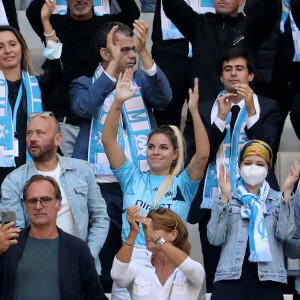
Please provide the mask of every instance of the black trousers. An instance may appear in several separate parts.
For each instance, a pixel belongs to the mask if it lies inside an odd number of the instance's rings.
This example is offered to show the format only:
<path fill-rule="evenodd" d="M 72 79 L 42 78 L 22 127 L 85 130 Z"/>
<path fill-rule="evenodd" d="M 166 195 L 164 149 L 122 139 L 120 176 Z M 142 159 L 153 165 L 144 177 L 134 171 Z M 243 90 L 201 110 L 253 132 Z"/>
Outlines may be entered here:
<path fill-rule="evenodd" d="M 248 255 L 245 255 L 244 261 L 242 269 L 242 273 L 240 279 L 234 280 L 223 280 L 215 282 L 214 285 L 211 300 L 277 300 L 283 300 L 283 284 L 279 282 L 271 281 L 260 281 L 258 276 L 257 263 L 249 262 L 248 259 Z"/>
<path fill-rule="evenodd" d="M 109 183 L 107 184 L 99 184 L 101 191 L 102 195 L 106 201 L 108 214 L 111 220 L 108 235 L 104 245 L 100 252 L 99 256 L 102 268 L 102 272 L 100 278 L 105 293 L 110 293 L 112 286 L 112 279 L 110 275 L 111 270 L 114 257 L 121 247 L 122 245 L 121 233 L 122 223 L 123 196 L 119 183 Z"/>

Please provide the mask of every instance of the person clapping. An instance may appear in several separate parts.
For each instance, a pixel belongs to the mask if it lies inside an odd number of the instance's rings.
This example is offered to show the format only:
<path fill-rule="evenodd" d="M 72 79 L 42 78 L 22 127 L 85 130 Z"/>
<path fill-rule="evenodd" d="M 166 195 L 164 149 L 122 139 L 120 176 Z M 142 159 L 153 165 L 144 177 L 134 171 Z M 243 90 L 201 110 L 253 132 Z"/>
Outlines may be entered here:
<path fill-rule="evenodd" d="M 189 257 L 191 247 L 187 239 L 188 235 L 187 229 L 179 216 L 174 212 L 167 208 L 161 207 L 155 210 L 151 210 L 146 217 L 140 216 L 140 206 L 132 206 L 127 209 L 127 219 L 130 225 L 130 232 L 127 239 L 115 257 L 111 273 L 112 277 L 119 286 L 128 288 L 131 294 L 132 300 L 146 299 L 170 299 L 175 300 L 183 299 L 188 300 L 197 299 L 199 293 L 202 285 L 205 274 L 203 266 Z M 147 248 L 152 254 L 147 262 L 143 263 L 136 263 L 131 261 L 133 246 L 140 230 L 139 223 L 143 223 L 143 228 L 146 238 Z"/>

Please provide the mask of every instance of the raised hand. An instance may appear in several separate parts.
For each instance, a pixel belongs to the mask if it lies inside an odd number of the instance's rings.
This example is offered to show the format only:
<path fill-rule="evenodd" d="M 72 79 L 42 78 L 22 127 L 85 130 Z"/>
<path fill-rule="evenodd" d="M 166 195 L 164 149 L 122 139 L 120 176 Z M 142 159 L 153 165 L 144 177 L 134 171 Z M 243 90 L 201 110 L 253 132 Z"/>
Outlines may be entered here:
<path fill-rule="evenodd" d="M 16 244 L 18 243 L 16 239 L 19 235 L 19 231 L 21 231 L 17 228 L 14 228 L 14 222 L 10 222 L 2 227 L 0 226 L 0 254 L 6 252 L 10 245 Z"/>
<path fill-rule="evenodd" d="M 115 36 L 115 32 L 117 31 L 119 26 L 118 25 L 114 25 L 108 34 L 107 39 L 107 47 L 106 47 L 111 59 L 111 61 L 116 63 L 117 64 L 118 64 L 121 56 L 121 50 L 118 42 Z M 115 38 L 115 42 L 114 40 Z"/>
<path fill-rule="evenodd" d="M 140 20 L 135 20 L 133 24 L 134 29 L 133 30 L 134 33 L 137 39 L 136 46 L 136 50 L 139 55 L 142 51 L 146 50 L 146 44 L 148 35 L 149 27 L 144 21 Z"/>
<path fill-rule="evenodd" d="M 49 20 L 51 15 L 54 10 L 56 6 L 56 1 L 54 0 L 45 0 L 45 2 L 41 10 L 41 20 Z"/>
<path fill-rule="evenodd" d="M 228 203 L 230 195 L 231 190 L 230 175 L 228 170 L 225 177 L 225 165 L 222 163 L 220 166 L 219 174 L 218 185 L 220 186 L 221 192 L 221 200 L 222 200 L 226 203 Z"/>
<path fill-rule="evenodd" d="M 153 241 L 155 242 L 156 241 L 158 237 L 155 233 L 153 229 L 152 220 L 151 218 L 147 218 L 140 216 L 136 220 L 143 224 L 143 230 L 147 238 L 149 238 Z"/>
<path fill-rule="evenodd" d="M 284 183 L 284 187 L 283 189 L 284 195 L 284 199 L 287 203 L 289 199 L 293 190 L 294 185 L 299 178 L 300 167 L 298 161 L 295 159 L 294 158 L 293 164 L 290 169 L 290 171 Z"/>
<path fill-rule="evenodd" d="M 218 98 L 218 116 L 222 121 L 226 120 L 226 117 L 229 112 L 231 109 L 232 100 L 237 96 L 237 94 L 231 93 L 225 93 Z"/>
<path fill-rule="evenodd" d="M 136 43 L 135 47 L 138 54 L 141 60 L 145 70 L 148 70 L 152 68 L 154 64 L 154 61 L 153 61 L 151 56 L 146 47 L 146 43 L 148 35 L 149 27 L 144 21 L 140 20 L 135 20 L 133 24 L 134 29 L 133 31 L 136 37 Z"/>
<path fill-rule="evenodd" d="M 256 114 L 256 112 L 253 99 L 253 91 L 247 83 L 239 83 L 241 84 L 236 84 L 236 88 L 237 94 L 242 96 L 242 97 L 245 101 L 245 106 L 248 113 L 248 117 L 250 117 Z"/>
<path fill-rule="evenodd" d="M 125 100 L 129 99 L 135 95 L 140 89 L 139 87 L 138 87 L 131 91 L 130 89 L 133 76 L 133 70 L 131 69 L 127 69 L 124 74 L 120 73 L 116 87 L 115 97 L 115 101 L 122 102 L 122 104 Z"/>
<path fill-rule="evenodd" d="M 194 81 L 194 89 L 189 89 L 189 100 L 188 104 L 190 112 L 192 113 L 196 111 L 197 113 L 198 111 L 198 103 L 199 99 L 198 84 L 198 78 L 195 78 Z"/>
<path fill-rule="evenodd" d="M 139 231 L 139 223 L 136 221 L 139 215 L 140 211 L 140 206 L 135 205 L 127 208 L 127 221 L 129 222 L 130 226 L 131 232 L 133 232 L 137 234 Z"/>

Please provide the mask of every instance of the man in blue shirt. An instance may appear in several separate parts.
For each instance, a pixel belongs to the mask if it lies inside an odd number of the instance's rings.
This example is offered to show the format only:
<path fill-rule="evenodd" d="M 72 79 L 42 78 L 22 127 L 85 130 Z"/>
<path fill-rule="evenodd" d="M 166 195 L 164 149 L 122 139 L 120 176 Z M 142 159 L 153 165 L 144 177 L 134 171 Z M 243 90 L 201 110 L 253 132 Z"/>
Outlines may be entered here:
<path fill-rule="evenodd" d="M 22 201 L 22 188 L 27 180 L 32 176 L 36 174 L 40 174 L 53 177 L 59 183 L 62 194 L 62 208 L 58 213 L 57 226 L 67 232 L 81 239 L 87 243 L 95 260 L 97 272 L 100 274 L 101 269 L 98 255 L 105 241 L 109 227 L 109 218 L 107 214 L 106 205 L 99 188 L 95 180 L 94 175 L 88 163 L 84 161 L 71 158 L 63 157 L 57 154 L 57 150 L 62 140 L 58 122 L 51 112 L 43 112 L 35 116 L 28 124 L 27 131 L 26 142 L 29 153 L 34 160 L 27 163 L 8 175 L 4 181 L 1 188 L 2 196 L 0 203 L 0 210 L 12 210 L 16 211 L 16 226 L 21 229 L 25 228 L 30 223 Z"/>

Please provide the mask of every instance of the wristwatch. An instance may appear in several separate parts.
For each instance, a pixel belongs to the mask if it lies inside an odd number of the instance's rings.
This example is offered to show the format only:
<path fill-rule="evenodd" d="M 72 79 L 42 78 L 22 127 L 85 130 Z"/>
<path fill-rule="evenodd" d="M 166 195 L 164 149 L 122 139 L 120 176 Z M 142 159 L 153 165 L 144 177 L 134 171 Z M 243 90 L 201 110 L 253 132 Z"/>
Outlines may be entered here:
<path fill-rule="evenodd" d="M 159 247 L 160 247 L 165 243 L 168 241 L 163 237 L 161 237 L 156 241 L 156 245 Z"/>

